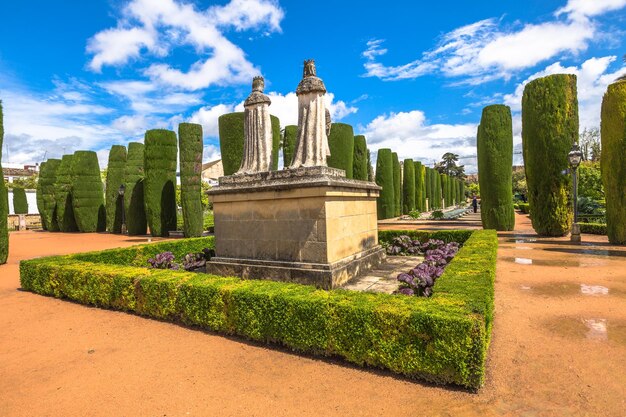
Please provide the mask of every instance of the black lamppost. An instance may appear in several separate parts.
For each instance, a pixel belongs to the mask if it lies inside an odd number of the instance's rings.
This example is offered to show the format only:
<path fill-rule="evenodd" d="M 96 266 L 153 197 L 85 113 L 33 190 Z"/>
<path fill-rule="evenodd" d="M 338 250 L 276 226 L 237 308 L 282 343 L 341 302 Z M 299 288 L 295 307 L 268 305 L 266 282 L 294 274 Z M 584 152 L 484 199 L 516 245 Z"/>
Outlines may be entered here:
<path fill-rule="evenodd" d="M 125 219 L 125 203 L 124 199 L 125 191 L 125 185 L 121 184 L 118 190 L 118 193 L 121 198 L 121 213 L 122 219 L 121 230 L 121 234 L 125 234 L 127 233 Z"/>
<path fill-rule="evenodd" d="M 573 186 L 574 224 L 573 222 L 571 233 L 571 241 L 576 243 L 581 242 L 580 227 L 578 223 L 577 192 L 577 169 L 580 164 L 582 160 L 583 155 L 577 143 L 574 143 L 571 150 L 568 155 L 568 159 L 570 166 L 572 170 Z"/>

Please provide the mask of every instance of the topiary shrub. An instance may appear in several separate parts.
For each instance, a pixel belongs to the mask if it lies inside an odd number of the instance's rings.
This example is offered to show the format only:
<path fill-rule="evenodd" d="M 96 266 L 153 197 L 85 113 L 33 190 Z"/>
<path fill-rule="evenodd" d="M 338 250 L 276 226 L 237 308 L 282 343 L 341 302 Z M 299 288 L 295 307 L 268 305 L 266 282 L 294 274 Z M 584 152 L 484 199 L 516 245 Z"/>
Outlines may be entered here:
<path fill-rule="evenodd" d="M 369 149 L 367 151 L 367 157 L 368 177 L 368 181 L 373 182 L 375 181 L 375 176 L 373 168 L 371 161 L 371 153 Z"/>
<path fill-rule="evenodd" d="M 108 163 L 106 181 L 106 191 L 105 195 L 106 205 L 106 216 L 107 222 L 106 229 L 113 233 L 121 233 L 122 225 L 122 212 L 124 203 L 123 198 L 119 193 L 119 188 L 124 182 L 124 174 L 127 157 L 127 151 L 125 146 L 118 145 L 114 145 L 110 148 Z"/>
<path fill-rule="evenodd" d="M 270 114 L 272 129 L 272 153 L 270 170 L 275 171 L 279 170 L 278 169 L 279 156 L 280 148 L 281 135 L 280 123 L 279 118 Z M 243 158 L 243 152 L 242 154 L 242 160 Z"/>
<path fill-rule="evenodd" d="M 614 244 L 626 245 L 626 79 L 609 85 L 603 99 L 601 113 L 601 135 L 602 153 L 601 162 L 602 178 L 605 192 L 606 204 L 607 234 L 610 242 Z"/>
<path fill-rule="evenodd" d="M 444 200 L 444 206 L 443 208 L 450 206 L 448 182 L 448 175 L 446 174 L 441 174 L 441 180 L 442 196 Z"/>
<path fill-rule="evenodd" d="M 528 190 L 528 198 L 532 215 L 532 226 L 538 234 L 544 236 L 563 236 L 569 232 L 573 217 L 573 210 L 570 197 L 571 179 L 568 173 L 568 155 L 573 143 L 577 142 L 579 131 L 576 75 L 556 74 L 534 80 L 526 85 L 522 100 L 522 130 L 523 152 Z"/>
<path fill-rule="evenodd" d="M 169 231 L 175 231 L 177 227 L 176 219 L 177 213 L 175 187 L 176 189 L 177 147 L 177 140 L 175 132 L 163 129 L 147 130 L 145 135 L 144 164 L 145 175 L 144 186 L 144 202 L 147 221 L 152 236 L 169 236 Z"/>
<path fill-rule="evenodd" d="M 244 134 L 244 121 L 245 117 L 244 112 L 234 112 L 236 113 L 224 114 L 218 118 L 218 123 L 220 147 L 222 162 L 225 176 L 231 175 L 237 172 L 241 165 L 243 156 Z"/>
<path fill-rule="evenodd" d="M 423 164 L 420 171 L 422 171 L 421 176 L 420 186 L 421 188 L 421 206 L 425 212 L 426 208 L 426 168 Z"/>
<path fill-rule="evenodd" d="M 73 181 L 72 194 L 72 203 L 77 226 L 80 232 L 101 232 L 106 230 L 106 213 L 102 179 L 97 154 L 92 151 L 76 151 L 72 159 L 72 177 Z"/>
<path fill-rule="evenodd" d="M 73 184 L 72 173 L 72 167 L 73 155 L 64 155 L 58 168 L 55 185 L 56 213 L 56 217 L 59 228 L 61 232 L 77 232 L 78 229 L 72 204 L 72 188 Z"/>
<path fill-rule="evenodd" d="M 432 206 L 432 204 L 433 198 L 432 200 L 431 173 L 431 169 L 427 167 L 424 167 L 424 182 L 425 196 L 428 200 L 429 210 Z M 424 207 L 425 212 L 426 211 L 426 207 Z"/>
<path fill-rule="evenodd" d="M 481 216 L 483 228 L 501 231 L 510 231 L 514 229 L 515 222 L 512 191 L 512 174 L 513 144 L 512 121 L 510 107 L 503 105 L 492 105 L 484 108 L 477 134 L 478 175 L 481 194 Z"/>
<path fill-rule="evenodd" d="M 7 263 L 9 248 L 8 223 L 9 206 L 8 208 L 8 191 L 5 185 L 4 181 L 0 181 L 0 219 L 5 219 L 5 221 L 0 221 L 0 265 Z"/>
<path fill-rule="evenodd" d="M 329 167 L 345 170 L 346 178 L 353 178 L 354 146 L 354 134 L 352 126 L 342 123 L 332 123 L 328 140 L 331 155 L 327 159 L 327 163 Z"/>
<path fill-rule="evenodd" d="M 416 202 L 415 198 L 416 192 L 415 188 L 416 186 L 416 181 L 415 168 L 413 160 L 409 159 L 405 159 L 403 164 L 404 168 L 403 174 L 404 178 L 403 185 L 403 194 L 405 197 L 403 201 L 403 214 L 408 214 L 416 209 Z"/>
<path fill-rule="evenodd" d="M 228 176 L 237 172 L 241 165 L 243 158 L 243 149 L 245 137 L 244 128 L 245 115 L 243 111 L 221 115 L 218 119 L 218 123 L 220 146 L 224 175 Z M 280 120 L 275 116 L 271 115 L 272 131 L 273 134 L 272 143 L 271 170 L 277 170 L 280 145 Z"/>
<path fill-rule="evenodd" d="M 42 174 L 45 170 L 46 161 L 45 161 L 40 164 L 39 179 L 37 182 L 36 193 L 36 199 L 37 209 L 40 216 L 42 227 L 43 230 L 47 230 L 47 225 L 45 220 L 45 216 L 43 215 L 44 211 L 43 195 L 41 178 Z"/>
<path fill-rule="evenodd" d="M 128 234 L 132 236 L 147 234 L 147 223 L 144 200 L 144 144 L 137 142 L 130 142 L 128 146 L 127 162 L 125 168 L 124 174 L 125 186 L 125 195 L 124 197 L 126 221 Z"/>
<path fill-rule="evenodd" d="M 382 189 L 377 200 L 377 211 L 378 219 L 386 219 L 394 217 L 395 211 L 394 183 L 393 166 L 393 161 L 392 154 L 390 149 L 379 149 L 377 158 L 376 175 L 375 181 Z"/>
<path fill-rule="evenodd" d="M 41 186 L 41 191 L 43 210 L 40 214 L 42 217 L 42 223 L 44 220 L 48 231 L 57 232 L 60 230 L 57 220 L 57 207 L 55 195 L 55 188 L 57 173 L 57 171 L 62 161 L 58 159 L 48 159 L 45 164 L 41 166 L 40 170 L 39 183 Z"/>
<path fill-rule="evenodd" d="M 357 180 L 368 181 L 368 154 L 365 136 L 361 135 L 354 136 L 354 145 L 353 168 L 353 178 Z"/>
<path fill-rule="evenodd" d="M 181 200 L 183 219 L 183 229 L 185 237 L 198 237 L 202 235 L 203 231 L 203 211 L 201 199 L 202 195 L 201 182 L 202 165 L 203 143 L 203 137 L 202 126 L 198 124 L 186 123 L 181 123 L 178 128 L 180 163 L 181 195 Z"/>
<path fill-rule="evenodd" d="M 423 192 L 425 179 L 423 176 L 422 163 L 418 161 L 414 162 L 415 192 L 414 197 L 417 210 L 424 212 L 425 208 L 423 204 L 424 199 Z"/>
<path fill-rule="evenodd" d="M 9 239 L 8 234 L 8 192 L 4 183 L 4 178 L 2 179 L 0 189 L 0 264 L 6 263 L 8 256 Z M 3 145 L 4 135 L 2 102 L 0 100 L 0 171 L 1 169 L 1 160 Z"/>
<path fill-rule="evenodd" d="M 13 206 L 15 214 L 28 214 L 28 204 L 25 189 L 20 187 L 16 187 L 12 189 L 13 193 Z"/>
<path fill-rule="evenodd" d="M 392 152 L 393 175 L 394 191 L 394 217 L 397 217 L 401 215 L 402 207 L 402 186 L 401 169 L 397 153 Z"/>
<path fill-rule="evenodd" d="M 284 128 L 283 143 L 283 163 L 284 167 L 289 167 L 292 161 L 293 156 L 297 139 L 298 127 L 294 125 L 289 125 Z"/>

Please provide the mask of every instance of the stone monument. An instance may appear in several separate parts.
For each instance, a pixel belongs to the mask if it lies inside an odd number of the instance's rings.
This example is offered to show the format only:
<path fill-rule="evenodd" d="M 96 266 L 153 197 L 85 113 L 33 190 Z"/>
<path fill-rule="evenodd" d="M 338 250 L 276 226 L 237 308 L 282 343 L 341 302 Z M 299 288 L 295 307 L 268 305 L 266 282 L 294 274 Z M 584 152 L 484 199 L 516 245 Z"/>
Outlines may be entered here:
<path fill-rule="evenodd" d="M 263 122 L 246 124 L 245 150 L 241 169 L 237 174 L 219 178 L 219 185 L 208 192 L 213 203 L 215 224 L 215 256 L 207 264 L 207 273 L 253 279 L 268 279 L 314 285 L 326 289 L 334 288 L 379 264 L 384 258 L 384 251 L 378 243 L 376 202 L 380 189 L 375 183 L 345 178 L 345 171 L 327 167 L 326 158 L 329 154 L 328 139 L 329 116 L 324 104 L 325 86 L 316 75 L 314 61 L 306 61 L 303 78 L 298 87 L 299 111 L 298 138 L 292 165 L 287 169 L 280 171 L 268 171 L 269 165 L 261 172 L 261 164 L 255 162 L 263 154 L 248 147 L 255 147 L 265 136 Z M 262 90 L 256 90 L 250 96 L 251 112 L 256 110 L 258 115 L 267 113 L 268 100 L 263 99 Z M 246 100 L 246 122 L 249 108 Z M 271 152 L 271 141 L 267 150 Z"/>
<path fill-rule="evenodd" d="M 327 157 L 331 155 L 328 143 L 328 136 L 331 124 L 329 111 L 325 108 L 324 96 L 327 91 L 322 80 L 317 77 L 314 60 L 306 60 L 304 64 L 303 77 L 296 90 L 298 98 L 298 135 L 290 168 L 321 166 L 327 166 Z"/>
<path fill-rule="evenodd" d="M 271 165 L 272 147 L 272 130 L 270 114 L 268 108 L 272 101 L 263 93 L 264 87 L 264 77 L 254 77 L 252 85 L 252 91 L 244 103 L 244 143 L 242 164 L 239 170 L 236 174 L 249 174 L 258 172 L 269 171 Z"/>

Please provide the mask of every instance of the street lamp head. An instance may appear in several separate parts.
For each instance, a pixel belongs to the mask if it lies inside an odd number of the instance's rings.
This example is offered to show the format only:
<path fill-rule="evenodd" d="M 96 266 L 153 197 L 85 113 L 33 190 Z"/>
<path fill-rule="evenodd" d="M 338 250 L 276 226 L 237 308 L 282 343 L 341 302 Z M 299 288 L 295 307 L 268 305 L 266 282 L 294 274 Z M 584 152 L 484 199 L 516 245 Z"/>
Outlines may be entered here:
<path fill-rule="evenodd" d="M 121 184 L 118 190 L 118 192 L 120 196 L 124 196 L 125 192 L 125 185 L 123 184 Z"/>
<path fill-rule="evenodd" d="M 571 168 L 575 170 L 580 164 L 582 160 L 583 155 L 578 144 L 574 143 L 571 150 L 568 155 L 568 160 L 571 167 Z"/>

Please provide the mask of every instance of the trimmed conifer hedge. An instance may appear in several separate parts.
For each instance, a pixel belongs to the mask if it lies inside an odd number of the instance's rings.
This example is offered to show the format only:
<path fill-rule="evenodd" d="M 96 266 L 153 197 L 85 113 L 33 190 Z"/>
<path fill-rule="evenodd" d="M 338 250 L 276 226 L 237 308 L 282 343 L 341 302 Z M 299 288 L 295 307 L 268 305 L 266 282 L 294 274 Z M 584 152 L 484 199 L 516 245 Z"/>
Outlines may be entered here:
<path fill-rule="evenodd" d="M 28 204 L 25 189 L 21 187 L 14 187 L 12 191 L 13 191 L 13 208 L 15 214 L 28 214 Z"/>
<path fill-rule="evenodd" d="M 176 180 L 177 156 L 177 140 L 175 132 L 164 129 L 147 130 L 145 135 L 144 162 L 145 177 L 144 184 L 144 202 L 147 221 L 152 236 L 169 236 L 169 231 L 175 231 L 177 227 Z"/>
<path fill-rule="evenodd" d="M 45 221 L 47 231 L 56 232 L 60 231 L 57 219 L 57 207 L 55 195 L 55 188 L 57 173 L 57 171 L 61 163 L 60 159 L 51 158 L 46 161 L 45 165 L 42 164 L 40 171 L 39 180 L 43 208 L 43 212 L 39 212 L 42 218 L 42 222 Z"/>
<path fill-rule="evenodd" d="M 128 146 L 127 162 L 125 168 L 124 176 L 125 184 L 125 209 L 127 229 L 129 236 L 144 235 L 147 233 L 147 222 L 145 210 L 144 195 L 144 144 L 137 142 L 130 142 Z"/>
<path fill-rule="evenodd" d="M 443 179 L 442 174 L 437 171 L 436 174 L 436 182 L 437 202 L 438 208 L 441 209 L 446 208 L 442 206 L 444 197 L 443 192 Z"/>
<path fill-rule="evenodd" d="M 222 115 L 218 119 L 218 123 L 220 147 L 222 162 L 224 171 L 224 175 L 228 176 L 237 172 L 241 166 L 243 156 L 244 134 L 244 122 L 245 116 L 244 112 L 236 112 Z"/>
<path fill-rule="evenodd" d="M 607 90 L 603 98 L 601 114 L 601 136 L 602 152 L 601 165 L 602 177 L 606 198 L 607 235 L 611 243 L 621 245 L 626 244 L 626 81 L 619 81 L 608 86 Z"/>
<path fill-rule="evenodd" d="M 8 192 L 3 179 L 0 183 L 0 219 L 5 219 L 5 221 L 0 221 L 0 265 L 7 263 L 9 248 L 8 223 L 9 206 L 8 208 Z M 0 143 L 1 141 L 1 134 L 0 136 Z M 1 169 L 1 163 L 0 166 Z"/>
<path fill-rule="evenodd" d="M 292 161 L 293 156 L 295 149 L 297 139 L 298 127 L 294 125 L 289 125 L 284 128 L 283 145 L 283 161 L 284 167 L 289 167 Z"/>
<path fill-rule="evenodd" d="M 450 206 L 449 190 L 449 186 L 448 175 L 446 174 L 441 174 L 441 182 L 442 194 L 444 201 L 444 208 L 446 208 Z"/>
<path fill-rule="evenodd" d="M 37 181 L 36 194 L 36 199 L 37 209 L 40 216 L 42 227 L 43 230 L 47 230 L 47 225 L 44 214 L 43 216 L 44 210 L 42 183 L 41 178 L 42 174 L 45 170 L 46 161 L 44 161 L 40 164 L 39 171 L 39 180 Z M 1 155 L 1 150 L 0 153 Z"/>
<path fill-rule="evenodd" d="M 106 230 L 106 212 L 103 186 L 98 159 L 96 152 L 90 151 L 76 151 L 73 156 L 72 161 L 72 177 L 73 181 L 72 194 L 72 204 L 77 225 L 80 232 L 101 232 Z"/>
<path fill-rule="evenodd" d="M 371 153 L 369 149 L 367 151 L 367 159 L 368 177 L 368 181 L 372 182 L 376 181 L 375 180 L 374 170 L 371 162 Z"/>
<path fill-rule="evenodd" d="M 121 234 L 122 224 L 123 197 L 119 195 L 119 189 L 121 185 L 125 183 L 124 178 L 124 174 L 127 157 L 127 151 L 125 146 L 119 145 L 113 145 L 110 150 L 109 154 L 106 181 L 106 191 L 105 195 L 106 207 L 107 230 L 113 233 Z"/>
<path fill-rule="evenodd" d="M 574 142 L 578 142 L 579 128 L 576 76 L 569 74 L 557 74 L 533 80 L 525 86 L 522 101 L 522 130 L 523 152 L 528 190 L 528 198 L 532 215 L 532 226 L 540 236 L 563 236 L 569 232 L 573 218 L 573 210 L 571 202 L 571 177 L 568 173 L 568 155 Z"/>
<path fill-rule="evenodd" d="M 243 149 L 245 137 L 244 128 L 245 112 L 236 112 L 222 115 L 218 119 L 218 123 L 220 146 L 224 175 L 228 176 L 237 172 L 241 166 L 243 158 Z M 272 143 L 271 170 L 277 170 L 280 147 L 280 120 L 275 116 L 271 115 L 272 133 Z"/>
<path fill-rule="evenodd" d="M 392 153 L 393 172 L 394 190 L 394 217 L 397 217 L 401 215 L 402 207 L 402 185 L 401 168 L 398 157 L 397 153 L 393 152 Z"/>
<path fill-rule="evenodd" d="M 382 189 L 377 200 L 377 211 L 378 219 L 386 219 L 394 217 L 395 211 L 395 201 L 393 165 L 393 161 L 392 154 L 390 149 L 379 149 L 377 158 L 376 175 L 375 181 Z"/>
<path fill-rule="evenodd" d="M 201 179 L 202 169 L 203 137 L 202 126 L 198 124 L 186 123 L 181 123 L 178 128 L 180 163 L 181 197 L 183 220 L 183 229 L 185 237 L 198 237 L 202 235 L 203 231 L 203 217 Z"/>
<path fill-rule="evenodd" d="M 423 164 L 420 171 L 422 171 L 421 176 L 421 185 L 420 183 L 421 191 L 421 206 L 424 212 L 426 209 L 426 168 Z"/>
<path fill-rule="evenodd" d="M 417 210 L 421 212 L 425 211 L 425 207 L 424 207 L 423 203 L 425 196 L 423 196 L 423 189 L 424 189 L 423 185 L 425 181 L 423 174 L 423 169 L 422 171 L 423 166 L 421 162 L 417 161 L 414 162 L 415 170 L 414 168 L 415 186 L 415 192 L 414 197 Z"/>
<path fill-rule="evenodd" d="M 346 178 L 353 178 L 354 148 L 354 132 L 352 126 L 344 123 L 332 123 L 328 140 L 331 155 L 327 159 L 327 163 L 329 167 L 345 170 L 346 174 Z"/>
<path fill-rule="evenodd" d="M 4 183 L 4 177 L 0 187 L 0 264 L 6 263 L 8 256 L 9 237 L 8 236 L 8 215 L 9 211 L 8 202 L 8 191 Z M 0 100 L 0 172 L 2 169 L 1 162 L 4 136 L 3 117 L 3 110 L 2 103 Z"/>
<path fill-rule="evenodd" d="M 407 214 L 412 211 L 416 209 L 416 178 L 414 161 L 410 159 L 405 159 L 403 163 L 404 170 L 403 173 L 404 178 L 403 185 L 403 193 L 404 197 L 403 204 L 403 214 Z"/>
<path fill-rule="evenodd" d="M 353 178 L 357 180 L 368 181 L 368 156 L 366 140 L 365 136 L 361 135 L 354 136 L 354 145 L 353 168 Z"/>
<path fill-rule="evenodd" d="M 431 191 L 432 193 L 431 184 L 431 180 L 430 176 L 431 176 L 430 168 L 425 166 L 424 167 L 424 180 L 425 198 L 428 199 L 429 204 L 430 208 L 432 206 L 432 202 Z"/>
<path fill-rule="evenodd" d="M 78 230 L 72 205 L 72 188 L 73 184 L 72 173 L 72 165 L 73 155 L 63 155 L 62 159 L 57 171 L 55 186 L 56 212 L 56 217 L 60 232 L 77 232 Z"/>
<path fill-rule="evenodd" d="M 272 128 L 272 153 L 270 170 L 274 171 L 278 171 L 278 166 L 280 149 L 281 135 L 280 123 L 279 118 L 273 115 L 270 115 L 271 122 Z M 243 159 L 243 152 L 242 154 L 242 161 Z"/>
<path fill-rule="evenodd" d="M 514 229 L 515 222 L 512 191 L 512 174 L 513 144 L 512 121 L 510 107 L 503 105 L 492 105 L 484 108 L 477 134 L 478 175 L 481 194 L 481 216 L 483 228 L 501 231 L 510 231 Z"/>

